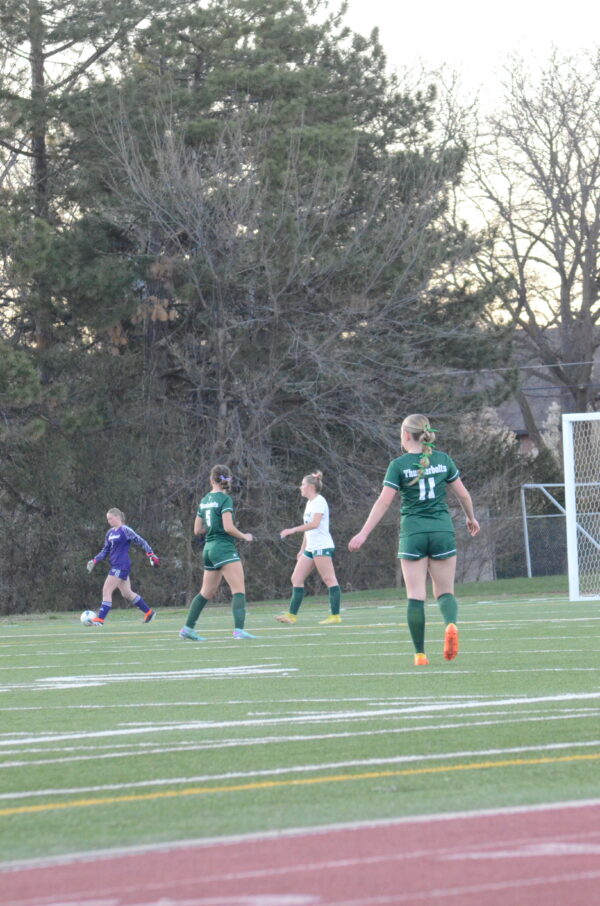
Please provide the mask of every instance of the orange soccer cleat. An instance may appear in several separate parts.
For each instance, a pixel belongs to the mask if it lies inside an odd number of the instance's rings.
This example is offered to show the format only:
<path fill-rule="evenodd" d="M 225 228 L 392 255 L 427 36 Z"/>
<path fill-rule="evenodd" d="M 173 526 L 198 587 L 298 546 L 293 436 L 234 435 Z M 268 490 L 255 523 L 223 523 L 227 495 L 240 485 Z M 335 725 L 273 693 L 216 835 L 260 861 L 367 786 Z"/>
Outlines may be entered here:
<path fill-rule="evenodd" d="M 453 660 L 457 655 L 459 650 L 458 633 L 457 626 L 453 623 L 451 623 L 446 626 L 444 641 L 444 658 L 449 661 Z"/>

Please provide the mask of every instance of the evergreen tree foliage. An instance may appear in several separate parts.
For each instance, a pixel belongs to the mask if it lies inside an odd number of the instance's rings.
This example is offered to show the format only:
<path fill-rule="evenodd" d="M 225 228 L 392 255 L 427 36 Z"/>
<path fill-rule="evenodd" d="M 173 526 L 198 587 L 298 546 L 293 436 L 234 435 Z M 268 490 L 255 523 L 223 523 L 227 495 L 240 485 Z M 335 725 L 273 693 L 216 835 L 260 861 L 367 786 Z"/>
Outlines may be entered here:
<path fill-rule="evenodd" d="M 298 519 L 296 487 L 301 476 L 317 467 L 324 471 L 345 582 L 365 583 L 365 567 L 344 556 L 345 543 L 398 447 L 397 426 L 407 411 L 422 410 L 454 430 L 466 409 L 495 400 L 495 385 L 483 392 L 447 372 L 503 360 L 507 337 L 482 325 L 485 295 L 447 278 L 474 249 L 468 235 L 445 222 L 448 193 L 460 181 L 466 150 L 460 136 L 443 127 L 434 85 L 408 92 L 388 70 L 376 31 L 368 39 L 354 34 L 318 0 L 228 0 L 217 3 L 28 3 L 0 3 L 13 47 L 40 48 L 44 60 L 74 56 L 53 75 L 16 71 L 5 77 L 3 141 L 11 120 L 20 139 L 4 142 L 5 163 L 23 175 L 22 186 L 10 176 L 3 275 L 3 340 L 35 370 L 22 373 L 23 392 L 31 382 L 31 426 L 41 419 L 39 435 L 10 441 L 20 452 L 7 471 L 6 505 L 18 500 L 12 523 L 24 539 L 38 511 L 54 526 L 33 551 L 50 575 L 26 592 L 26 574 L 15 552 L 5 574 L 17 590 L 10 607 L 79 605 L 100 580 L 81 575 L 84 562 L 100 547 L 105 510 L 116 504 L 164 558 L 166 569 L 151 578 L 156 603 L 184 603 L 200 572 L 190 545 L 190 524 L 213 462 L 225 459 L 235 471 L 239 523 L 262 539 L 248 573 L 251 595 L 285 590 L 296 551 L 278 542 L 278 529 Z M 393 532 L 382 543 L 392 570 Z"/>

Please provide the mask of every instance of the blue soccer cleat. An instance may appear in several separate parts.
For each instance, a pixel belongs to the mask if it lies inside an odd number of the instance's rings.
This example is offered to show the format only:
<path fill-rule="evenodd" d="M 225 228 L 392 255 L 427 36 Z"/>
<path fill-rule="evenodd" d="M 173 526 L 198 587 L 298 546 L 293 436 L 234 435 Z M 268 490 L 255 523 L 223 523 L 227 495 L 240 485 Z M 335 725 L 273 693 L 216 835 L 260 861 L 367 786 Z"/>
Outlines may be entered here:
<path fill-rule="evenodd" d="M 258 637 L 248 632 L 243 629 L 235 629 L 233 633 L 233 639 L 254 639 Z"/>
<path fill-rule="evenodd" d="M 206 641 L 206 638 L 200 636 L 193 630 L 186 626 L 184 626 L 179 632 L 180 638 L 184 640 L 199 641 Z"/>

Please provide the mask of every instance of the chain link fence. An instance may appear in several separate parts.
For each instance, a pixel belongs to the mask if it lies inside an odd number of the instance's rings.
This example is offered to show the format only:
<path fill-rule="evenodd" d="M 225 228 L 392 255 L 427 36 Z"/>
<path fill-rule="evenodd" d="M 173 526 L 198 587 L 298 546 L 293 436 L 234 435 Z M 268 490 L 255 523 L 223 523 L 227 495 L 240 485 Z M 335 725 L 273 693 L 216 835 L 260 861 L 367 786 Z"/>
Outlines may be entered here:
<path fill-rule="evenodd" d="M 527 513 L 527 533 L 522 514 L 518 511 L 493 517 L 480 507 L 481 532 L 473 539 L 467 532 L 462 515 L 455 514 L 455 522 L 458 552 L 456 582 L 475 582 L 528 576 L 528 562 L 531 576 L 565 575 L 567 571 L 566 525 L 564 513 Z M 341 549 L 339 559 L 336 553 L 336 565 L 342 586 L 348 591 L 364 588 L 383 588 L 402 585 L 399 563 L 396 559 L 397 529 L 391 529 L 374 549 L 371 545 L 363 555 L 349 555 Z"/>
<path fill-rule="evenodd" d="M 567 571 L 566 529 L 565 516 L 560 513 L 556 514 L 527 515 L 527 539 L 525 535 L 523 519 L 520 515 L 490 519 L 488 531 L 490 535 L 493 549 L 494 577 L 498 579 L 528 576 L 528 550 L 531 576 L 565 575 Z"/>

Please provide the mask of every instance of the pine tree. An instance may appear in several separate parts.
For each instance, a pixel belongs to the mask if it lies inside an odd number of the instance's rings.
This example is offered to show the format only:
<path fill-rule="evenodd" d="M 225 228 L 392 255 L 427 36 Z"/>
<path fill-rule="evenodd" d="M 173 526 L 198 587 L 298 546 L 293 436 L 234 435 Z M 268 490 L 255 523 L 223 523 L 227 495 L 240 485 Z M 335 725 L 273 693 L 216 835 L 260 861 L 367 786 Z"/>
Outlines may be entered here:
<path fill-rule="evenodd" d="M 498 336 L 491 345 L 479 317 L 483 297 L 466 285 L 450 290 L 448 276 L 474 248 L 468 236 L 444 222 L 449 192 L 460 179 L 466 151 L 460 135 L 442 127 L 434 85 L 410 91 L 389 71 L 376 31 L 368 39 L 353 34 L 317 0 L 231 0 L 203 3 L 5 3 L 0 2 L 12 51 L 26 54 L 3 79 L 1 143 L 5 157 L 4 318 L 6 340 L 36 366 L 37 390 L 24 418 L 39 425 L 40 435 L 10 440 L 10 486 L 20 498 L 16 536 L 27 533 L 33 517 L 26 504 L 33 502 L 52 530 L 32 542 L 31 561 L 45 564 L 33 577 L 9 537 L 4 537 L 14 588 L 34 583 L 31 600 L 56 600 L 67 575 L 66 601 L 79 604 L 90 582 L 74 568 L 93 552 L 104 511 L 115 504 L 142 517 L 141 532 L 183 568 L 154 577 L 163 600 L 182 603 L 193 573 L 188 523 L 212 462 L 225 457 L 237 474 L 240 518 L 266 537 L 289 518 L 290 491 L 308 469 L 323 468 L 337 509 L 339 537 L 352 532 L 357 501 L 371 492 L 397 443 L 397 423 L 414 407 L 451 419 L 468 406 L 472 388 L 436 375 L 445 368 L 503 355 Z M 288 584 L 286 554 L 271 543 L 251 579 L 253 590 L 271 592 Z M 81 527 L 74 542 L 69 524 Z"/>

